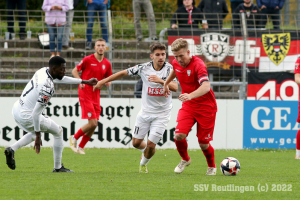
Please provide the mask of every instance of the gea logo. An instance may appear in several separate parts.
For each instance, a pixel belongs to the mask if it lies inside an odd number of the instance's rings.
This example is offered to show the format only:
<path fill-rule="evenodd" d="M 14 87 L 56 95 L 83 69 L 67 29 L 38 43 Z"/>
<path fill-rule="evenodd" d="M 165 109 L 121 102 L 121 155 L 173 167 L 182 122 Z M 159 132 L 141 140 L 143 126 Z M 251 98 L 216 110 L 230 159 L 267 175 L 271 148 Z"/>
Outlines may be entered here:
<path fill-rule="evenodd" d="M 269 130 L 267 129 L 276 130 L 298 130 L 298 123 L 293 124 L 287 120 L 288 115 L 292 114 L 291 113 L 291 108 L 289 107 L 273 107 L 271 113 L 271 109 L 267 107 L 257 107 L 252 111 L 251 116 L 251 124 L 254 129 L 259 130 Z M 271 127 L 271 122 L 273 125 L 272 129 Z M 297 119 L 293 119 L 294 122 Z"/>

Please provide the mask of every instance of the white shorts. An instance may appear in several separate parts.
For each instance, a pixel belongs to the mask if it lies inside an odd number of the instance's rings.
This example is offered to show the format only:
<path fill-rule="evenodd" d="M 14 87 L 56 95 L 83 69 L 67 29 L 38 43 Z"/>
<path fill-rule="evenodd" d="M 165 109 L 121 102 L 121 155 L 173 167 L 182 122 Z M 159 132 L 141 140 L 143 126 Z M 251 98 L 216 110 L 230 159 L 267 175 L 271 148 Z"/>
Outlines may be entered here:
<path fill-rule="evenodd" d="M 14 105 L 12 111 L 13 116 L 17 124 L 24 130 L 28 132 L 34 132 L 34 128 L 33 119 L 31 114 L 27 112 L 22 110 L 18 105 L 18 100 Z M 53 120 L 46 116 L 40 115 L 40 126 L 41 132 L 48 132 L 49 130 L 53 130 L 51 126 L 59 126 Z"/>
<path fill-rule="evenodd" d="M 158 114 L 146 113 L 142 111 L 139 112 L 137 116 L 133 134 L 132 137 L 138 139 L 144 139 L 148 132 L 150 131 L 148 139 L 155 144 L 157 144 L 161 138 L 162 138 L 168 123 L 170 121 L 171 111 L 170 109 L 170 111 L 163 113 Z"/>

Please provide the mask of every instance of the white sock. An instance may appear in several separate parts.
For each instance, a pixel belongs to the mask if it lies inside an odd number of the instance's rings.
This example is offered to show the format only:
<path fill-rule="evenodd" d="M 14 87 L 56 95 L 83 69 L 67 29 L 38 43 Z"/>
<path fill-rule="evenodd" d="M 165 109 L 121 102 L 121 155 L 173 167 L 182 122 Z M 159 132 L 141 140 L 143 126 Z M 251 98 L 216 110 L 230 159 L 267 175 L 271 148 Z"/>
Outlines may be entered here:
<path fill-rule="evenodd" d="M 80 149 L 84 149 L 78 146 L 77 149 L 79 150 Z"/>
<path fill-rule="evenodd" d="M 35 140 L 36 136 L 34 133 L 30 132 L 25 135 L 19 140 L 10 147 L 15 151 L 22 147 L 27 145 L 31 143 L 31 142 Z"/>
<path fill-rule="evenodd" d="M 64 146 L 63 145 L 63 138 L 62 129 L 61 129 L 58 134 L 53 134 L 54 139 L 53 148 L 54 165 L 55 170 L 56 169 L 60 169 L 62 165 L 61 164 L 62 154 Z"/>
<path fill-rule="evenodd" d="M 74 136 L 73 134 L 72 139 L 76 141 L 78 140 L 74 137 Z"/>
<path fill-rule="evenodd" d="M 300 150 L 296 149 L 296 155 L 299 156 L 300 156 Z"/>
<path fill-rule="evenodd" d="M 143 154 L 144 152 L 147 147 L 146 145 L 144 149 L 137 149 L 140 150 Z"/>
<path fill-rule="evenodd" d="M 145 158 L 144 154 L 140 162 L 140 164 L 141 166 L 145 165 L 149 164 L 148 163 L 151 159 L 152 158 L 149 159 Z"/>

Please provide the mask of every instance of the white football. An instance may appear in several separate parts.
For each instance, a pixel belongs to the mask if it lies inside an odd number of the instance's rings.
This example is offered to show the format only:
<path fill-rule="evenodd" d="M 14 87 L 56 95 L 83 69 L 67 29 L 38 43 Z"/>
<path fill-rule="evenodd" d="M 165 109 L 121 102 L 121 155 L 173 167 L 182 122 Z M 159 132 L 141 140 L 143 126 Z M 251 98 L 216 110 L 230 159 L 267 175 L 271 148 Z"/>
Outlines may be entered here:
<path fill-rule="evenodd" d="M 240 170 L 240 163 L 236 158 L 232 157 L 228 157 L 226 158 L 221 162 L 220 167 L 222 173 L 226 176 L 233 176 L 238 174 Z"/>

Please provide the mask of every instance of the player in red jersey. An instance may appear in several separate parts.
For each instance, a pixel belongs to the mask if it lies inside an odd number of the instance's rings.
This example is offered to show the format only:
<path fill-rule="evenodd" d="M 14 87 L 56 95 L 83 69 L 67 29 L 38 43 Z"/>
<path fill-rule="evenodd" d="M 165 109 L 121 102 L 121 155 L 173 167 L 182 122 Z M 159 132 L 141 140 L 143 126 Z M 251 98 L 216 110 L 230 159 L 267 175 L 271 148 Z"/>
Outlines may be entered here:
<path fill-rule="evenodd" d="M 299 84 L 300 84 L 300 57 L 299 57 L 296 62 L 295 64 L 294 77 L 296 83 Z M 295 159 L 300 159 L 300 129 L 299 129 L 296 136 L 296 154 Z M 299 100 L 298 115 L 297 122 L 300 123 L 300 102 Z"/>
<path fill-rule="evenodd" d="M 78 89 L 79 99 L 81 107 L 82 115 L 82 119 L 88 119 L 88 123 L 83 126 L 79 129 L 75 135 L 70 137 L 70 141 L 71 149 L 76 153 L 85 154 L 83 149 L 94 133 L 94 131 L 98 125 L 98 122 L 101 111 L 100 102 L 100 90 L 93 91 L 93 88 L 88 85 L 80 84 Z M 103 79 L 112 75 L 111 63 L 104 57 L 104 55 L 106 48 L 106 43 L 104 39 L 98 39 L 95 43 L 95 53 L 89 56 L 87 56 L 73 69 L 72 73 L 75 78 L 79 78 L 84 79 L 88 77 L 95 77 L 99 81 Z M 82 136 L 83 136 L 81 142 L 77 147 L 77 140 Z M 105 84 L 108 88 L 111 83 L 109 82 Z M 80 77 L 79 72 L 82 72 Z"/>
<path fill-rule="evenodd" d="M 165 96 L 169 96 L 169 90 L 168 85 L 170 81 L 177 77 L 182 89 L 182 94 L 178 97 L 182 102 L 182 108 L 179 110 L 177 118 L 177 124 L 175 132 L 175 142 L 178 151 L 182 159 L 174 171 L 176 173 L 181 173 L 186 166 L 190 165 L 191 161 L 187 151 L 188 144 L 185 138 L 187 137 L 193 125 L 197 122 L 197 135 L 199 144 L 207 160 L 208 168 L 206 175 L 216 175 L 216 170 L 213 147 L 209 143 L 213 138 L 213 134 L 217 109 L 217 105 L 213 91 L 211 90 L 206 67 L 203 61 L 199 58 L 194 56 L 190 57 L 190 52 L 188 49 L 188 44 L 186 40 L 180 38 L 172 42 L 171 49 L 175 57 L 174 61 L 172 62 L 173 68 L 164 85 L 164 92 Z"/>

